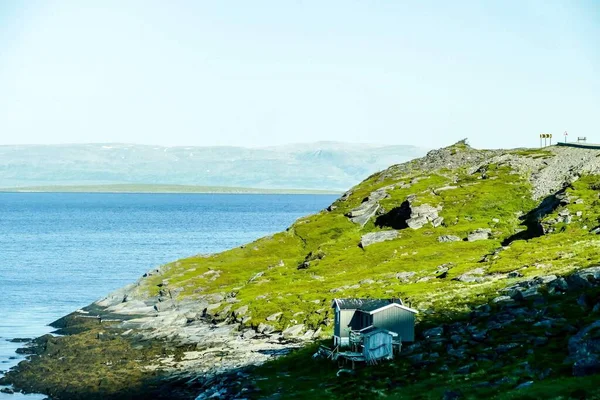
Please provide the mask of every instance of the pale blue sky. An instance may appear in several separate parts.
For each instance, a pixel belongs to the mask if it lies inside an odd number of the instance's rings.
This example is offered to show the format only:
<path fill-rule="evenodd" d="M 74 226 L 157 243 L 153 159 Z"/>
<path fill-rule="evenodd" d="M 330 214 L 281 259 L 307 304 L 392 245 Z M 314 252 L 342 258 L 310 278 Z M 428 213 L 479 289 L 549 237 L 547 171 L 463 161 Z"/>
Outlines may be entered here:
<path fill-rule="evenodd" d="M 563 130 L 600 142 L 600 1 L 578 1 L 301 1 L 111 1 L 0 1 L 0 144 L 35 143 L 118 142 L 170 145 L 233 145 L 256 146 L 323 140 L 400 144 L 439 147 L 467 136 L 476 147 L 536 146 L 541 131 L 562 135 Z"/>

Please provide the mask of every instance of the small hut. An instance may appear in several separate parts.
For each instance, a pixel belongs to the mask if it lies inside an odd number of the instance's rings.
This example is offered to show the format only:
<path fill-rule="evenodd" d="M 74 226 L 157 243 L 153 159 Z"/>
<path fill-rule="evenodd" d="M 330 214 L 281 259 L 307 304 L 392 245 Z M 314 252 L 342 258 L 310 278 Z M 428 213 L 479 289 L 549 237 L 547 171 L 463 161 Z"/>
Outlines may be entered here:
<path fill-rule="evenodd" d="M 372 327 L 370 327 L 361 332 L 360 335 L 362 338 L 362 353 L 367 364 L 376 364 L 377 361 L 383 359 L 393 359 L 393 338 L 398 335 L 393 332 L 383 329 Z"/>
<path fill-rule="evenodd" d="M 362 332 L 360 331 L 371 327 L 380 328 L 392 332 L 396 335 L 394 340 L 398 342 L 414 342 L 414 337 L 415 315 L 417 311 L 404 305 L 400 299 L 334 299 L 332 303 L 332 307 L 335 311 L 334 326 L 334 345 L 343 347 L 352 345 L 349 335 Z"/>

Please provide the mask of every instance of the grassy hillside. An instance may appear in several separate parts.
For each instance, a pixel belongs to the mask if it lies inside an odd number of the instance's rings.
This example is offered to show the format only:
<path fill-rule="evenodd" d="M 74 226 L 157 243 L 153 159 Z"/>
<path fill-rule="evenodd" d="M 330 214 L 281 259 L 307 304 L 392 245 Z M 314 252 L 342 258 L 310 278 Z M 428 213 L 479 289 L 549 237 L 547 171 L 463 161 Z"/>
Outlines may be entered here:
<path fill-rule="evenodd" d="M 598 176 L 585 176 L 567 189 L 567 196 L 584 202 L 558 207 L 543 217 L 544 221 L 556 218 L 563 209 L 569 209 L 574 216 L 579 210 L 585 213 L 568 224 L 557 223 L 552 234 L 521 240 L 515 240 L 503 247 L 506 240 L 527 229 L 521 217 L 537 207 L 539 202 L 531 198 L 531 185 L 527 174 L 518 173 L 508 165 L 486 164 L 484 172 L 470 173 L 468 166 L 452 169 L 424 170 L 415 161 L 397 171 L 393 169 L 376 174 L 351 190 L 348 195 L 334 203 L 331 211 L 325 211 L 298 220 L 286 231 L 216 255 L 184 259 L 168 265 L 164 273 L 145 280 L 142 289 L 157 295 L 165 279 L 171 292 L 177 292 L 180 298 L 203 298 L 218 293 L 233 296 L 251 308 L 252 320 L 248 324 L 257 324 L 272 313 L 285 310 L 279 322 L 280 329 L 296 318 L 293 314 L 303 311 L 309 327 L 314 330 L 330 320 L 328 312 L 314 313 L 319 309 L 329 307 L 329 301 L 335 297 L 387 297 L 391 294 L 403 296 L 419 308 L 437 312 L 461 309 L 462 305 L 488 293 L 495 294 L 498 287 L 508 285 L 501 275 L 516 270 L 526 277 L 540 274 L 564 273 L 573 268 L 592 264 L 600 255 L 597 237 L 588 231 L 599 223 L 600 209 L 596 208 Z M 398 207 L 411 195 L 416 195 L 413 205 L 426 204 L 442 207 L 439 213 L 444 219 L 444 225 L 434 228 L 429 224 L 420 229 L 401 229 L 397 239 L 374 244 L 364 249 L 358 245 L 363 234 L 392 228 L 376 226 L 374 217 L 363 227 L 352 222 L 345 215 L 373 192 L 386 186 L 389 197 L 380 202 L 385 213 Z M 491 228 L 491 236 L 488 240 L 439 243 L 438 238 L 445 235 L 455 235 L 462 239 L 478 228 Z M 486 282 L 474 285 L 452 279 L 480 267 L 485 271 Z M 450 263 L 452 267 L 444 279 L 434 279 L 438 266 Z M 452 146 L 451 151 L 479 154 L 484 152 Z M 547 152 L 529 151 L 524 157 L 547 156 Z M 408 279 L 397 279 L 397 273 L 414 272 Z M 310 260 L 308 268 L 297 268 L 306 260 Z M 522 152 L 514 152 L 515 158 L 522 157 Z"/>
<path fill-rule="evenodd" d="M 441 324 L 448 324 L 468 318 L 474 306 L 490 303 L 504 287 L 539 276 L 567 275 L 573 271 L 596 264 L 600 259 L 600 241 L 593 230 L 600 222 L 599 193 L 600 177 L 583 170 L 568 185 L 555 187 L 547 197 L 534 198 L 534 185 L 546 184 L 536 181 L 539 170 L 556 157 L 566 157 L 555 150 L 478 151 L 459 143 L 422 159 L 377 173 L 352 189 L 327 210 L 298 220 L 286 231 L 216 255 L 181 260 L 167 266 L 164 273 L 143 281 L 141 289 L 155 296 L 166 287 L 182 299 L 194 298 L 203 301 L 220 296 L 237 298 L 236 308 L 247 304 L 251 317 L 243 323 L 255 328 L 260 324 L 272 324 L 277 331 L 301 323 L 308 332 L 321 331 L 324 338 L 331 334 L 333 317 L 329 302 L 336 297 L 383 297 L 400 296 L 420 311 L 418 331 Z M 590 397 L 599 381 L 598 376 L 576 379 L 562 363 L 568 355 L 567 335 L 555 335 L 550 344 L 537 347 L 532 355 L 527 352 L 528 345 L 501 362 L 476 362 L 472 372 L 455 374 L 475 354 L 470 352 L 462 363 L 449 361 L 443 347 L 435 350 L 443 361 L 417 368 L 406 358 L 344 378 L 336 377 L 337 368 L 328 361 L 312 361 L 315 346 L 257 369 L 254 373 L 269 379 L 256 381 L 263 394 L 276 393 L 295 398 L 314 398 L 316 392 L 323 398 L 353 397 L 368 398 L 375 396 L 438 398 L 450 387 L 475 397 L 494 395 L 510 398 L 548 396 L 555 392 L 558 398 L 577 397 L 577 393 Z M 427 204 L 438 208 L 444 223 L 434 228 L 430 222 L 419 229 L 406 228 L 397 220 L 398 238 L 361 248 L 359 244 L 363 234 L 394 229 L 393 215 L 409 197 L 412 207 Z M 574 297 L 552 298 L 539 307 L 552 307 L 557 318 L 568 318 L 579 327 L 598 319 L 578 306 Z M 363 226 L 352 222 L 346 215 L 382 188 L 387 193 L 377 214 Z M 540 361 L 552 370 L 544 380 L 529 387 L 511 391 L 528 376 L 517 372 L 524 362 L 541 369 Z M 231 305 L 216 302 L 211 310 L 215 321 L 232 319 Z M 502 335 L 531 330 L 531 322 L 524 318 Z M 465 241 L 476 229 L 490 229 L 489 240 Z M 486 386 L 490 376 L 497 380 L 508 376 L 508 385 Z M 439 237 L 454 235 L 462 240 L 440 243 Z M 501 336 L 489 339 L 485 346 L 504 342 Z M 266 317 L 279 312 L 284 313 L 275 321 L 268 321 Z M 477 343 L 475 353 L 483 348 Z M 586 294 L 593 299 L 597 292 Z"/>
<path fill-rule="evenodd" d="M 237 373 L 212 382 L 209 390 L 223 390 L 232 397 L 263 398 L 405 398 L 444 399 L 493 397 L 504 398 L 598 398 L 600 359 L 600 269 L 596 278 L 576 275 L 600 262 L 600 174 L 599 153 L 593 150 L 561 148 L 477 151 L 462 143 L 428 153 L 427 157 L 391 167 L 370 177 L 338 198 L 327 210 L 299 219 L 287 230 L 228 251 L 179 260 L 147 274 L 126 296 L 166 304 L 173 299 L 204 311 L 204 320 L 218 325 L 235 324 L 240 333 L 281 331 L 296 326 L 308 344 L 301 350 L 248 371 L 242 380 Z M 347 373 L 329 360 L 312 358 L 319 344 L 330 344 L 333 320 L 331 300 L 337 297 L 401 298 L 418 310 L 417 341 L 392 362 Z M 79 347 L 79 369 L 112 371 L 105 363 L 88 365 L 95 333 L 85 332 L 75 336 L 93 341 Z M 45 382 L 80 382 L 66 371 L 62 375 L 44 374 Z M 56 360 L 41 357 L 42 371 L 51 371 Z M 125 340 L 118 339 L 132 359 L 141 358 Z"/>

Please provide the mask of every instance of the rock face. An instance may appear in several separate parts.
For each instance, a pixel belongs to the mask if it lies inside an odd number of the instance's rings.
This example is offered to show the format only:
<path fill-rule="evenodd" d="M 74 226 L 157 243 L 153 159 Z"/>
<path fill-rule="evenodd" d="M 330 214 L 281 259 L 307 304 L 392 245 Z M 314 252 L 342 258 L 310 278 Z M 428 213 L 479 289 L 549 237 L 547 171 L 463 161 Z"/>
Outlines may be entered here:
<path fill-rule="evenodd" d="M 363 200 L 362 204 L 345 215 L 350 218 L 351 221 L 361 226 L 363 226 L 376 214 L 380 207 L 379 202 L 389 196 L 384 188 L 372 192 L 366 199 Z"/>
<path fill-rule="evenodd" d="M 364 248 L 373 244 L 395 239 L 398 237 L 399 233 L 395 230 L 391 230 L 387 231 L 374 232 L 368 233 L 362 236 L 359 246 Z"/>
<path fill-rule="evenodd" d="M 443 218 L 438 216 L 439 209 L 428 204 L 424 204 L 417 206 L 411 206 L 411 211 L 410 218 L 405 222 L 409 227 L 413 229 L 419 229 L 428 223 L 432 223 L 432 226 L 436 227 L 441 225 L 443 221 Z"/>

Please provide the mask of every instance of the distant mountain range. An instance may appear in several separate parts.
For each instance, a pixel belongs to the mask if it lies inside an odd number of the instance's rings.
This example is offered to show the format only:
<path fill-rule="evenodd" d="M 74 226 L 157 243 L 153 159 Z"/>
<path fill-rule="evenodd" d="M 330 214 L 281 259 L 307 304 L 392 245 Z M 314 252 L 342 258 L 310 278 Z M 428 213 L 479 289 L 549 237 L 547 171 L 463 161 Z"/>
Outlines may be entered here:
<path fill-rule="evenodd" d="M 376 145 L 329 142 L 312 143 L 258 148 L 230 147 L 168 147 L 128 144 L 15 145 L 0 146 L 0 188 L 12 188 L 38 186 L 130 184 L 144 184 L 222 186 L 276 189 L 312 189 L 345 190 L 368 176 L 393 164 L 401 163 L 425 154 L 426 149 L 404 145 Z"/>

